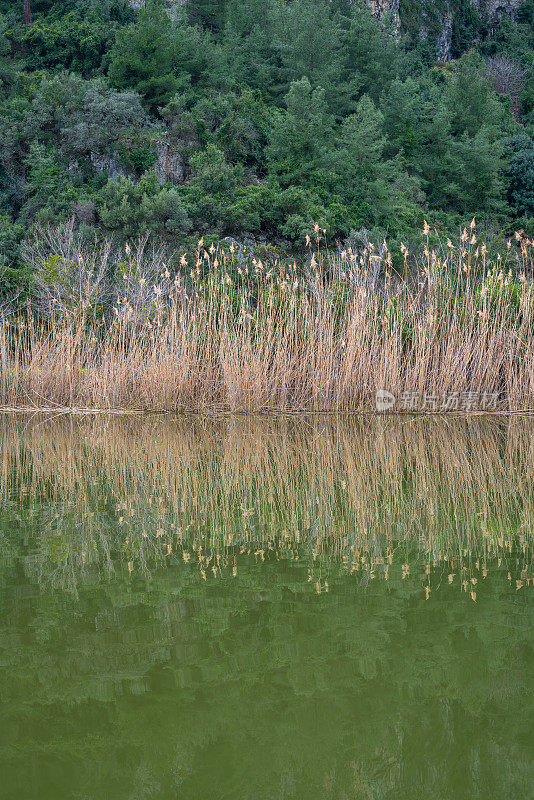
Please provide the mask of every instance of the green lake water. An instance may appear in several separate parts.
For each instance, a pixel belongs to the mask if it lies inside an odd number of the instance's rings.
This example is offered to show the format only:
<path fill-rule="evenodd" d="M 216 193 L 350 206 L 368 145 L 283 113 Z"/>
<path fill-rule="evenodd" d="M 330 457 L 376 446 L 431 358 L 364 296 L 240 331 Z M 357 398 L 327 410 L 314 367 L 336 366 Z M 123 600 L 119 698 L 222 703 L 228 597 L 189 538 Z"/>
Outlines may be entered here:
<path fill-rule="evenodd" d="M 0 797 L 12 800 L 301 800 L 527 800 L 534 797 L 534 600 L 533 591 L 534 471 L 534 420 L 527 418 L 361 418 L 350 416 L 207 417 L 0 415 Z"/>

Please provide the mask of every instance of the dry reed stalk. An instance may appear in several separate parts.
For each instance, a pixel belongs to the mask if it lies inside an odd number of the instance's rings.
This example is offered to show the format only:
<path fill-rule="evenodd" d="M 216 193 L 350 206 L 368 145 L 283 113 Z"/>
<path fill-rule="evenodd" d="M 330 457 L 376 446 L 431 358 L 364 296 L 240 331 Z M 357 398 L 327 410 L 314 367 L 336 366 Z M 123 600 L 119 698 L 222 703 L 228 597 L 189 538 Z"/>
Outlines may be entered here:
<path fill-rule="evenodd" d="M 515 264 L 499 257 L 492 263 L 471 229 L 465 232 L 457 249 L 450 245 L 446 259 L 429 252 L 428 243 L 419 259 L 420 269 L 408 282 L 393 274 L 387 247 L 379 258 L 370 245 L 362 252 L 344 252 L 311 257 L 304 278 L 297 269 L 278 264 L 269 271 L 258 261 L 251 270 L 236 268 L 228 254 L 198 250 L 195 268 L 173 280 L 159 253 L 155 255 L 157 270 L 143 267 L 144 242 L 133 256 L 127 247 L 130 266 L 123 273 L 129 277 L 112 315 L 96 314 L 87 301 L 90 291 L 43 316 L 28 308 L 13 317 L 0 319 L 0 405 L 141 409 L 160 411 L 373 411 L 376 391 L 383 388 L 400 397 L 404 392 L 433 397 L 472 391 L 499 396 L 499 409 L 531 409 L 534 405 L 534 283 L 525 276 L 532 267 L 532 246 L 521 239 Z M 145 275 L 156 275 L 161 268 L 158 281 L 147 295 Z M 84 284 L 77 265 L 76 280 Z"/>

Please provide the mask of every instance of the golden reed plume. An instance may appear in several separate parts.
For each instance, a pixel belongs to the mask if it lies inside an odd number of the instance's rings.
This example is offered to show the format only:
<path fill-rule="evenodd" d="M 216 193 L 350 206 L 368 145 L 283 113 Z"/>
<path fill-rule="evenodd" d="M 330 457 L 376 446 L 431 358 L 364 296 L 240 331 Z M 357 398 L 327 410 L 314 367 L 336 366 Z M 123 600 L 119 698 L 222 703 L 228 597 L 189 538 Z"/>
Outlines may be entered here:
<path fill-rule="evenodd" d="M 472 230 L 439 256 L 427 246 L 411 263 L 405 262 L 407 278 L 399 278 L 385 243 L 379 254 L 370 244 L 363 251 L 311 254 L 304 265 L 274 263 L 269 269 L 255 259 L 242 269 L 233 253 L 199 247 L 191 269 L 183 256 L 180 273 L 175 278 L 163 262 L 148 265 L 129 248 L 121 264 L 121 285 L 107 313 L 100 299 L 103 254 L 68 260 L 57 255 L 40 276 L 41 312 L 28 308 L 0 321 L 0 406 L 175 411 L 374 411 L 376 391 L 434 398 L 425 410 L 448 410 L 442 401 L 436 409 L 436 399 L 474 392 L 498 399 L 497 408 L 520 411 L 534 407 L 534 284 L 527 277 L 532 269 L 532 246 L 521 241 L 516 254 L 491 261 Z"/>

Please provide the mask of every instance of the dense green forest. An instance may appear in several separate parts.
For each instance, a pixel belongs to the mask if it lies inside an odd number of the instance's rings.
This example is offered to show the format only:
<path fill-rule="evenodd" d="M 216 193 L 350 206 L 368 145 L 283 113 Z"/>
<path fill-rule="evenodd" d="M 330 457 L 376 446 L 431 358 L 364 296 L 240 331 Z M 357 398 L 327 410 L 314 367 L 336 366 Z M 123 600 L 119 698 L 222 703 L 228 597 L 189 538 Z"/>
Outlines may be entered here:
<path fill-rule="evenodd" d="M 121 0 L 31 0 L 31 23 L 25 23 L 22 0 L 0 0 L 0 273 L 4 289 L 27 279 L 20 247 L 35 225 L 58 224 L 73 217 L 82 236 L 112 235 L 121 240 L 148 232 L 178 246 L 202 233 L 209 237 L 252 237 L 295 251 L 316 221 L 332 241 L 387 238 L 395 245 L 413 240 L 425 219 L 444 236 L 454 232 L 475 214 L 487 237 L 504 240 L 521 227 L 532 237 L 534 221 L 534 1 L 529 0 L 495 26 L 484 23 L 467 0 L 456 3 L 449 61 L 435 60 L 439 25 L 428 12 L 440 4 L 400 1 L 400 28 L 392 15 L 378 19 L 367 6 L 345 0 L 190 0 L 172 7 L 156 1 L 136 9 Z M 430 20 L 423 35 L 417 26 L 421 17 Z"/>

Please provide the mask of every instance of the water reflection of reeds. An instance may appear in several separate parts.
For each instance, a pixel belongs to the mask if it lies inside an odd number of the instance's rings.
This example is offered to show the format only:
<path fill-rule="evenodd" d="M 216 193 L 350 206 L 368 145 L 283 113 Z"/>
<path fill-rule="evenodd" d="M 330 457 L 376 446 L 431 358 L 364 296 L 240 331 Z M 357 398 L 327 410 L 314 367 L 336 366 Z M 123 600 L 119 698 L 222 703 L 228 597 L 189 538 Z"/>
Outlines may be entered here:
<path fill-rule="evenodd" d="M 28 417 L 3 415 L 0 419 L 0 499 L 4 518 L 14 517 L 34 527 L 25 562 L 28 570 L 41 582 L 73 587 L 96 574 L 148 571 L 160 563 L 186 562 L 205 580 L 238 576 L 242 562 L 290 559 L 303 563 L 304 578 L 317 592 L 328 590 L 332 568 L 363 578 L 418 579 L 428 598 L 436 583 L 453 582 L 476 602 L 478 584 L 494 567 L 504 570 L 513 590 L 521 589 L 532 580 L 532 536 L 534 512 L 534 423 L 528 418 L 379 418 L 329 415 L 252 417 Z"/>

